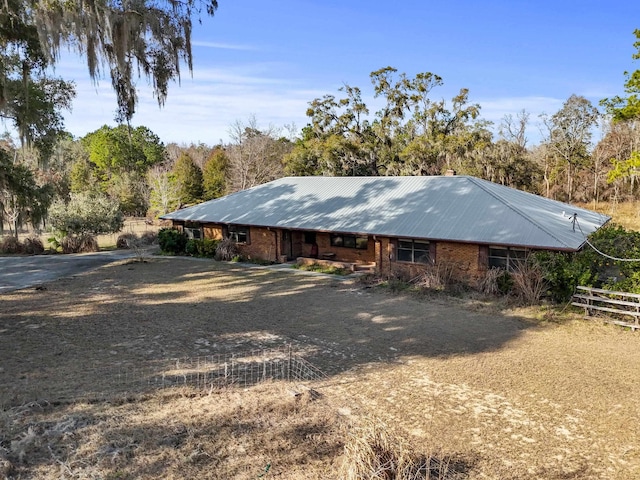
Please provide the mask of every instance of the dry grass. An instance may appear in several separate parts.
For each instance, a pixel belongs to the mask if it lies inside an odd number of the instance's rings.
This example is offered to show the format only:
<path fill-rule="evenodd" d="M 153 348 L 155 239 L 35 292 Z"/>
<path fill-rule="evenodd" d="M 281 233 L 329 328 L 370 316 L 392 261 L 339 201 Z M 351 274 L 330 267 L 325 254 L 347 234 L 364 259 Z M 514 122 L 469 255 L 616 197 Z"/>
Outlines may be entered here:
<path fill-rule="evenodd" d="M 500 311 L 475 299 L 472 310 L 460 299 L 390 295 L 354 282 L 201 260 L 162 258 L 143 263 L 115 265 L 46 285 L 48 290 L 24 290 L 0 295 L 0 404 L 5 408 L 0 420 L 0 466 L 16 478 L 259 478 L 313 479 L 338 478 L 378 442 L 386 456 L 415 466 L 432 457 L 454 466 L 470 479 L 640 479 L 640 423 L 638 419 L 640 335 L 585 321 L 531 321 L 532 309 Z M 55 400 L 89 392 L 109 369 L 128 364 L 144 364 L 168 358 L 203 355 L 277 346 L 290 342 L 298 352 L 331 376 L 324 384 L 312 386 L 323 396 L 289 396 L 288 385 L 274 384 L 215 392 L 148 392 L 144 397 L 93 402 Z M 375 425 L 393 425 L 386 441 L 365 428 L 375 419 Z"/>
<path fill-rule="evenodd" d="M 640 231 L 640 202 L 635 201 L 633 202 L 600 202 L 596 204 L 593 203 L 581 204 L 576 205 L 611 216 L 613 222 L 626 228 L 632 230 Z"/>
<path fill-rule="evenodd" d="M 343 449 L 340 417 L 324 402 L 307 393 L 294 397 L 280 384 L 265 384 L 246 391 L 228 389 L 207 394 L 186 390 L 106 403 L 79 403 L 57 406 L 33 403 L 4 413 L 5 448 L 3 473 L 6 477 L 47 479 L 72 478 L 140 479 L 247 479 L 261 476 L 295 479 L 323 478 L 324 473 L 332 470 Z"/>

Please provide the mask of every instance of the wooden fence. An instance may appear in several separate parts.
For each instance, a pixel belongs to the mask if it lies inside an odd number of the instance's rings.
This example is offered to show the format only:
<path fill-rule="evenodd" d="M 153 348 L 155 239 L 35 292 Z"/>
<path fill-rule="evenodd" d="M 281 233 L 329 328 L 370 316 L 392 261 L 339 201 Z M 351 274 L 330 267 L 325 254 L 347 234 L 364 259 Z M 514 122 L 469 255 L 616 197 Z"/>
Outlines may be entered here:
<path fill-rule="evenodd" d="M 640 294 L 612 291 L 589 287 L 578 286 L 577 291 L 573 296 L 572 305 L 583 308 L 585 313 L 585 318 L 595 319 L 599 319 L 605 322 L 627 327 L 633 330 L 640 329 Z"/>

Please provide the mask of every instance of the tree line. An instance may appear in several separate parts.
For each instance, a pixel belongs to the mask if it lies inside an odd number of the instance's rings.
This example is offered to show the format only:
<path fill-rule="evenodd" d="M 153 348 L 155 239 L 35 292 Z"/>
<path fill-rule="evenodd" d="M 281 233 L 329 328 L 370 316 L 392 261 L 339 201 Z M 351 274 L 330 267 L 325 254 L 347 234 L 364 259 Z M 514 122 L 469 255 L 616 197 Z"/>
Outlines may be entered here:
<path fill-rule="evenodd" d="M 338 91 L 309 101 L 307 125 L 297 134 L 284 135 L 279 127 L 260 128 L 255 118 L 230 125 L 231 141 L 220 145 L 165 145 L 148 127 L 131 125 L 137 99 L 132 71 L 137 68 L 150 79 L 160 105 L 167 96 L 167 81 L 179 77 L 180 58 L 191 68 L 190 38 L 192 17 L 215 12 L 217 1 L 156 2 L 135 4 L 138 15 L 132 15 L 128 2 L 103 2 L 90 9 L 73 1 L 34 3 L 29 0 L 11 0 L 0 8 L 0 116 L 19 132 L 16 141 L 7 134 L 0 143 L 0 229 L 17 233 L 19 226 L 30 224 L 38 229 L 55 219 L 60 230 L 69 232 L 79 219 L 59 212 L 87 204 L 130 215 L 155 217 L 186 205 L 204 201 L 288 175 L 380 176 L 385 175 L 438 175 L 450 170 L 568 202 L 614 201 L 636 199 L 640 156 L 640 99 L 640 70 L 626 76 L 625 95 L 602 100 L 600 109 L 583 96 L 571 95 L 557 112 L 540 116 L 542 139 L 538 145 L 528 146 L 527 135 L 531 119 L 527 111 L 505 116 L 496 128 L 481 117 L 481 105 L 469 102 L 469 90 L 463 87 L 451 100 L 443 100 L 437 90 L 445 84 L 443 78 L 429 71 L 410 76 L 388 66 L 369 74 L 378 111 L 370 111 L 359 86 L 345 85 Z M 74 138 L 64 131 L 61 112 L 70 108 L 75 92 L 73 83 L 49 76 L 47 68 L 55 63 L 64 44 L 86 55 L 90 75 L 95 78 L 101 67 L 108 69 L 117 98 L 116 127 L 105 126 L 80 138 Z M 640 59 L 640 30 L 635 32 L 637 38 L 635 59 Z M 593 134 L 600 128 L 602 138 L 594 145 Z"/>
<path fill-rule="evenodd" d="M 86 233 L 96 234 L 117 231 L 117 223 L 99 230 L 73 226 L 72 215 L 62 215 L 63 210 L 88 211 L 90 206 L 109 205 L 108 211 L 117 211 L 126 216 L 146 216 L 152 219 L 185 206 L 212 199 L 284 176 L 282 159 L 293 147 L 293 143 L 280 135 L 280 130 L 272 127 L 260 130 L 255 119 L 249 119 L 248 123 L 236 122 L 233 127 L 233 140 L 227 144 L 211 146 L 203 144 L 180 145 L 173 143 L 166 145 L 146 126 L 134 127 L 128 125 L 106 126 L 77 139 L 67 135 L 59 139 L 46 162 L 42 164 L 40 154 L 35 147 L 17 146 L 7 135 L 0 145 L 0 230 L 7 230 L 16 236 L 20 227 L 30 225 L 38 231 L 52 226 L 63 234 Z M 92 225 L 101 224 L 95 221 L 96 212 Z"/>

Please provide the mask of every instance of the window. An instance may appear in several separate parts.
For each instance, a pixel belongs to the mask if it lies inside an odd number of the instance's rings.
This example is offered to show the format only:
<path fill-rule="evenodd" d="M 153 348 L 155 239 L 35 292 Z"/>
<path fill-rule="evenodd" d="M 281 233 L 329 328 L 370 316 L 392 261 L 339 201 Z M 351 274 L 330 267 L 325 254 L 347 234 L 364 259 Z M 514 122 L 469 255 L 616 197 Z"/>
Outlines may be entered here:
<path fill-rule="evenodd" d="M 398 240 L 397 255 L 398 262 L 399 261 L 416 263 L 431 264 L 430 249 L 430 243 L 426 241 L 420 241 L 405 239 Z"/>
<path fill-rule="evenodd" d="M 189 226 L 185 226 L 183 229 L 184 232 L 189 239 L 196 239 L 198 240 L 203 238 L 202 230 L 201 227 L 196 224 L 192 224 Z"/>
<path fill-rule="evenodd" d="M 249 227 L 245 226 L 229 225 L 227 229 L 229 239 L 236 243 L 242 243 L 249 244 L 250 242 Z"/>
<path fill-rule="evenodd" d="M 489 253 L 488 260 L 490 268 L 500 268 L 508 270 L 513 270 L 521 262 L 526 258 L 528 252 L 524 249 L 519 249 L 504 247 L 489 247 Z"/>
<path fill-rule="evenodd" d="M 201 239 L 202 237 L 202 233 L 200 229 L 199 228 L 189 227 L 185 227 L 184 230 L 185 233 L 189 239 Z"/>
<path fill-rule="evenodd" d="M 316 240 L 316 232 L 304 232 L 304 243 L 307 244 L 313 244 L 317 243 Z"/>
<path fill-rule="evenodd" d="M 330 238 L 330 242 L 331 246 L 339 247 L 352 248 L 366 250 L 368 247 L 368 236 L 361 236 L 341 234 L 332 234 Z"/>

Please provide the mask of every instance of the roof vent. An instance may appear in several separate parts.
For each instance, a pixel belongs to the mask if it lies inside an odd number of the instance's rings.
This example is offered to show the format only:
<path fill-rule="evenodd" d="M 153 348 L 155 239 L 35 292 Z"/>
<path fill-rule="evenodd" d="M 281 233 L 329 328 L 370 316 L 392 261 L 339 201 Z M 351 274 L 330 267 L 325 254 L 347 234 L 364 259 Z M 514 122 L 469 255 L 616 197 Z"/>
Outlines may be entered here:
<path fill-rule="evenodd" d="M 452 169 L 447 169 L 445 173 L 445 176 L 454 176 L 456 175 L 456 171 Z"/>

